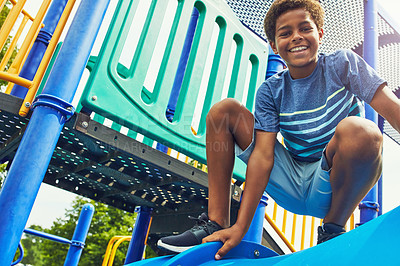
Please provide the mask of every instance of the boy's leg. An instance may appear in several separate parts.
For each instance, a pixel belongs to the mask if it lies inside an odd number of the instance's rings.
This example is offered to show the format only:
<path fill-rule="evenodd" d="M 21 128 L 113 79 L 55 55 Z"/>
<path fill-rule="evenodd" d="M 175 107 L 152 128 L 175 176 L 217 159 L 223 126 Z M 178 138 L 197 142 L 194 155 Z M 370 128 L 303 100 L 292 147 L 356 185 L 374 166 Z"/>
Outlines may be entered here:
<path fill-rule="evenodd" d="M 253 129 L 254 119 L 252 113 L 237 101 L 233 99 L 226 99 L 212 106 L 207 116 L 206 127 L 206 142 L 209 188 L 209 205 L 208 216 L 205 212 L 199 216 L 196 223 L 192 229 L 186 231 L 179 235 L 168 236 L 161 238 L 158 242 L 158 247 L 175 252 L 181 252 L 201 243 L 203 238 L 223 228 L 229 227 L 230 213 L 230 194 L 231 180 L 234 163 L 234 156 L 235 142 L 243 151 L 250 145 L 253 137 Z"/>
<path fill-rule="evenodd" d="M 208 211 L 209 219 L 216 222 L 221 226 L 225 228 L 229 227 L 230 215 L 230 207 L 231 195 L 230 191 L 232 174 L 234 165 L 235 150 L 235 142 L 243 151 L 251 144 L 253 136 L 254 117 L 251 112 L 236 100 L 228 98 L 214 105 L 210 110 L 207 116 L 206 123 L 206 144 L 209 188 L 209 196 Z"/>
<path fill-rule="evenodd" d="M 340 122 L 337 127 L 334 136 L 326 148 L 326 156 L 328 163 L 331 168 L 330 181 L 332 189 L 332 200 L 330 209 L 324 219 L 323 223 L 332 223 L 343 226 L 351 215 L 358 204 L 379 179 L 382 168 L 382 147 L 383 137 L 378 127 L 372 121 L 358 117 L 348 117 Z"/>

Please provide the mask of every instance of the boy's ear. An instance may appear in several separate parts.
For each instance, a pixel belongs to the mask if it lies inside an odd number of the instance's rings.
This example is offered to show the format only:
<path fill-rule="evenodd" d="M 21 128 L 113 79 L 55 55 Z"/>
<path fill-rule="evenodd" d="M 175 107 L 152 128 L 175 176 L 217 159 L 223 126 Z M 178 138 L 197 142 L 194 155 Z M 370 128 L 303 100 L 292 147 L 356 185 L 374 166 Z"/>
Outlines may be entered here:
<path fill-rule="evenodd" d="M 275 42 L 270 42 L 270 45 L 272 49 L 275 54 L 278 54 L 278 52 Z"/>
<path fill-rule="evenodd" d="M 323 43 L 322 42 L 322 38 L 324 34 L 324 32 L 322 28 L 319 30 L 319 44 Z"/>

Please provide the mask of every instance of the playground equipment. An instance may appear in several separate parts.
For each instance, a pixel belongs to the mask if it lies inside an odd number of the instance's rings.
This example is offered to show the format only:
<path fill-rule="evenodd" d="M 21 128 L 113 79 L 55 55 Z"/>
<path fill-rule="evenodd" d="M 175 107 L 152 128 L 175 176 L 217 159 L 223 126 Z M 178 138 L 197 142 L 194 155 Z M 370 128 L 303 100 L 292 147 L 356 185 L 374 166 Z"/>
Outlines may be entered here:
<path fill-rule="evenodd" d="M 1 250 L 0 264 L 9 265 L 13 257 L 41 182 L 47 183 L 133 213 L 135 206 L 141 206 L 128 253 L 126 263 L 142 259 L 144 243 L 152 216 L 148 242 L 150 246 L 160 236 L 186 230 L 190 225 L 184 217 L 204 212 L 207 207 L 207 174 L 200 170 L 154 148 L 160 143 L 169 147 L 170 152 L 187 155 L 201 163 L 205 164 L 205 116 L 211 105 L 225 97 L 233 97 L 244 103 L 252 111 L 256 88 L 264 79 L 267 68 L 273 71 L 272 63 L 268 63 L 268 48 L 262 38 L 262 17 L 272 1 L 260 1 L 186 0 L 152 1 L 122 0 L 117 3 L 111 23 L 98 55 L 88 58 L 109 0 L 83 0 L 55 60 L 48 70 L 48 78 L 41 94 L 37 96 L 30 113 L 20 112 L 20 107 L 26 106 L 26 101 L 11 94 L 0 94 L 0 161 L 13 161 L 0 196 L 0 209 L 3 214 L 0 218 L 0 245 L 7 248 Z M 349 47 L 362 54 L 362 46 L 367 52 L 372 51 L 359 33 L 362 22 L 364 1 L 351 1 L 344 7 L 342 3 L 327 0 L 322 2 L 328 10 L 333 10 L 326 23 L 323 51 Z M 397 45 L 399 34 L 382 10 L 377 18 L 376 1 L 366 1 L 366 19 L 371 14 L 373 23 L 368 28 L 376 29 L 376 20 L 385 34 L 380 33 L 380 57 L 392 52 L 385 44 Z M 243 242 L 241 247 L 232 253 L 233 263 L 239 263 L 241 258 L 253 259 L 255 248 L 260 253 L 259 258 L 276 254 L 252 243 Z M 245 167 L 238 162 L 235 167 L 232 206 L 234 220 L 238 208 Z M 75 114 L 71 102 L 87 61 L 91 72 Z M 216 243 L 176 256 L 170 263 L 205 252 L 209 255 L 218 247 Z M 257 226 L 249 237 L 252 242 L 261 234 L 278 253 L 283 253 L 271 235 Z M 374 196 L 362 204 L 375 216 L 378 205 Z M 337 37 L 336 27 L 343 31 L 349 30 L 355 37 L 351 40 Z M 387 235 L 389 231 L 383 225 L 382 219 L 374 222 L 378 229 L 377 233 Z M 400 84 L 396 77 L 388 77 L 381 72 L 395 91 Z M 385 132 L 399 143 L 400 138 L 385 124 Z M 307 250 L 310 258 L 327 245 Z M 11 81 L 30 87 L 32 83 L 12 77 Z M 371 31 L 376 44 L 378 31 Z M 144 135 L 143 143 L 137 140 L 139 133 Z M 364 226 L 357 230 L 367 237 Z M 270 261 L 280 261 L 287 257 L 275 257 Z M 110 129 L 103 121 L 113 121 Z M 352 232 L 346 241 L 356 238 Z M 253 10 L 246 15 L 240 10 Z M 388 216 L 392 222 L 397 214 Z M 8 206 L 10 201 L 15 202 L 15 206 Z M 170 99 L 175 92 L 178 98 Z M 163 257 L 166 264 L 170 257 Z M 341 18 L 334 22 L 335 15 Z M 250 32 L 242 23 L 254 31 Z M 301 252 L 289 256 L 297 257 Z M 132 51 L 128 57 L 125 51 Z M 251 256 L 245 250 L 253 252 Z"/>

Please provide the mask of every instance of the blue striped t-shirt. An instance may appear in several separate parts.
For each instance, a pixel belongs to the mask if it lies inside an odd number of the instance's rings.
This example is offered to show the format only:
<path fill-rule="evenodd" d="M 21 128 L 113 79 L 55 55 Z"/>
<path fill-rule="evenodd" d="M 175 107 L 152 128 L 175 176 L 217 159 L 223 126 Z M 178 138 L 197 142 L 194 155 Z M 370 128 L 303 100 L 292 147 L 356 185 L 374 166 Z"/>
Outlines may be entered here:
<path fill-rule="evenodd" d="M 333 136 L 337 124 L 343 119 L 351 115 L 363 116 L 363 106 L 361 99 L 368 103 L 371 101 L 378 87 L 385 82 L 361 57 L 349 50 L 339 50 L 330 54 L 320 54 L 316 67 L 311 75 L 302 79 L 292 79 L 287 69 L 266 80 L 257 91 L 255 107 L 255 129 L 271 132 L 280 132 L 284 138 L 285 146 L 293 157 L 298 160 L 312 162 L 320 159 L 324 148 Z"/>

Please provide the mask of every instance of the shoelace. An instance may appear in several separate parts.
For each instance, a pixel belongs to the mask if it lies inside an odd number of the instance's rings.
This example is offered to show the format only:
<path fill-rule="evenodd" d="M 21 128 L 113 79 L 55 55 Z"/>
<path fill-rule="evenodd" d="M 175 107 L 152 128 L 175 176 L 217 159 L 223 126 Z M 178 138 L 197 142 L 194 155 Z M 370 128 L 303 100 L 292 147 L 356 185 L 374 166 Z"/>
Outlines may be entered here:
<path fill-rule="evenodd" d="M 200 217 L 202 216 L 196 217 L 188 216 L 189 219 L 196 221 L 196 223 L 192 229 L 193 230 L 199 229 L 203 229 L 210 233 L 208 227 L 213 225 L 210 220 L 205 220 Z"/>

